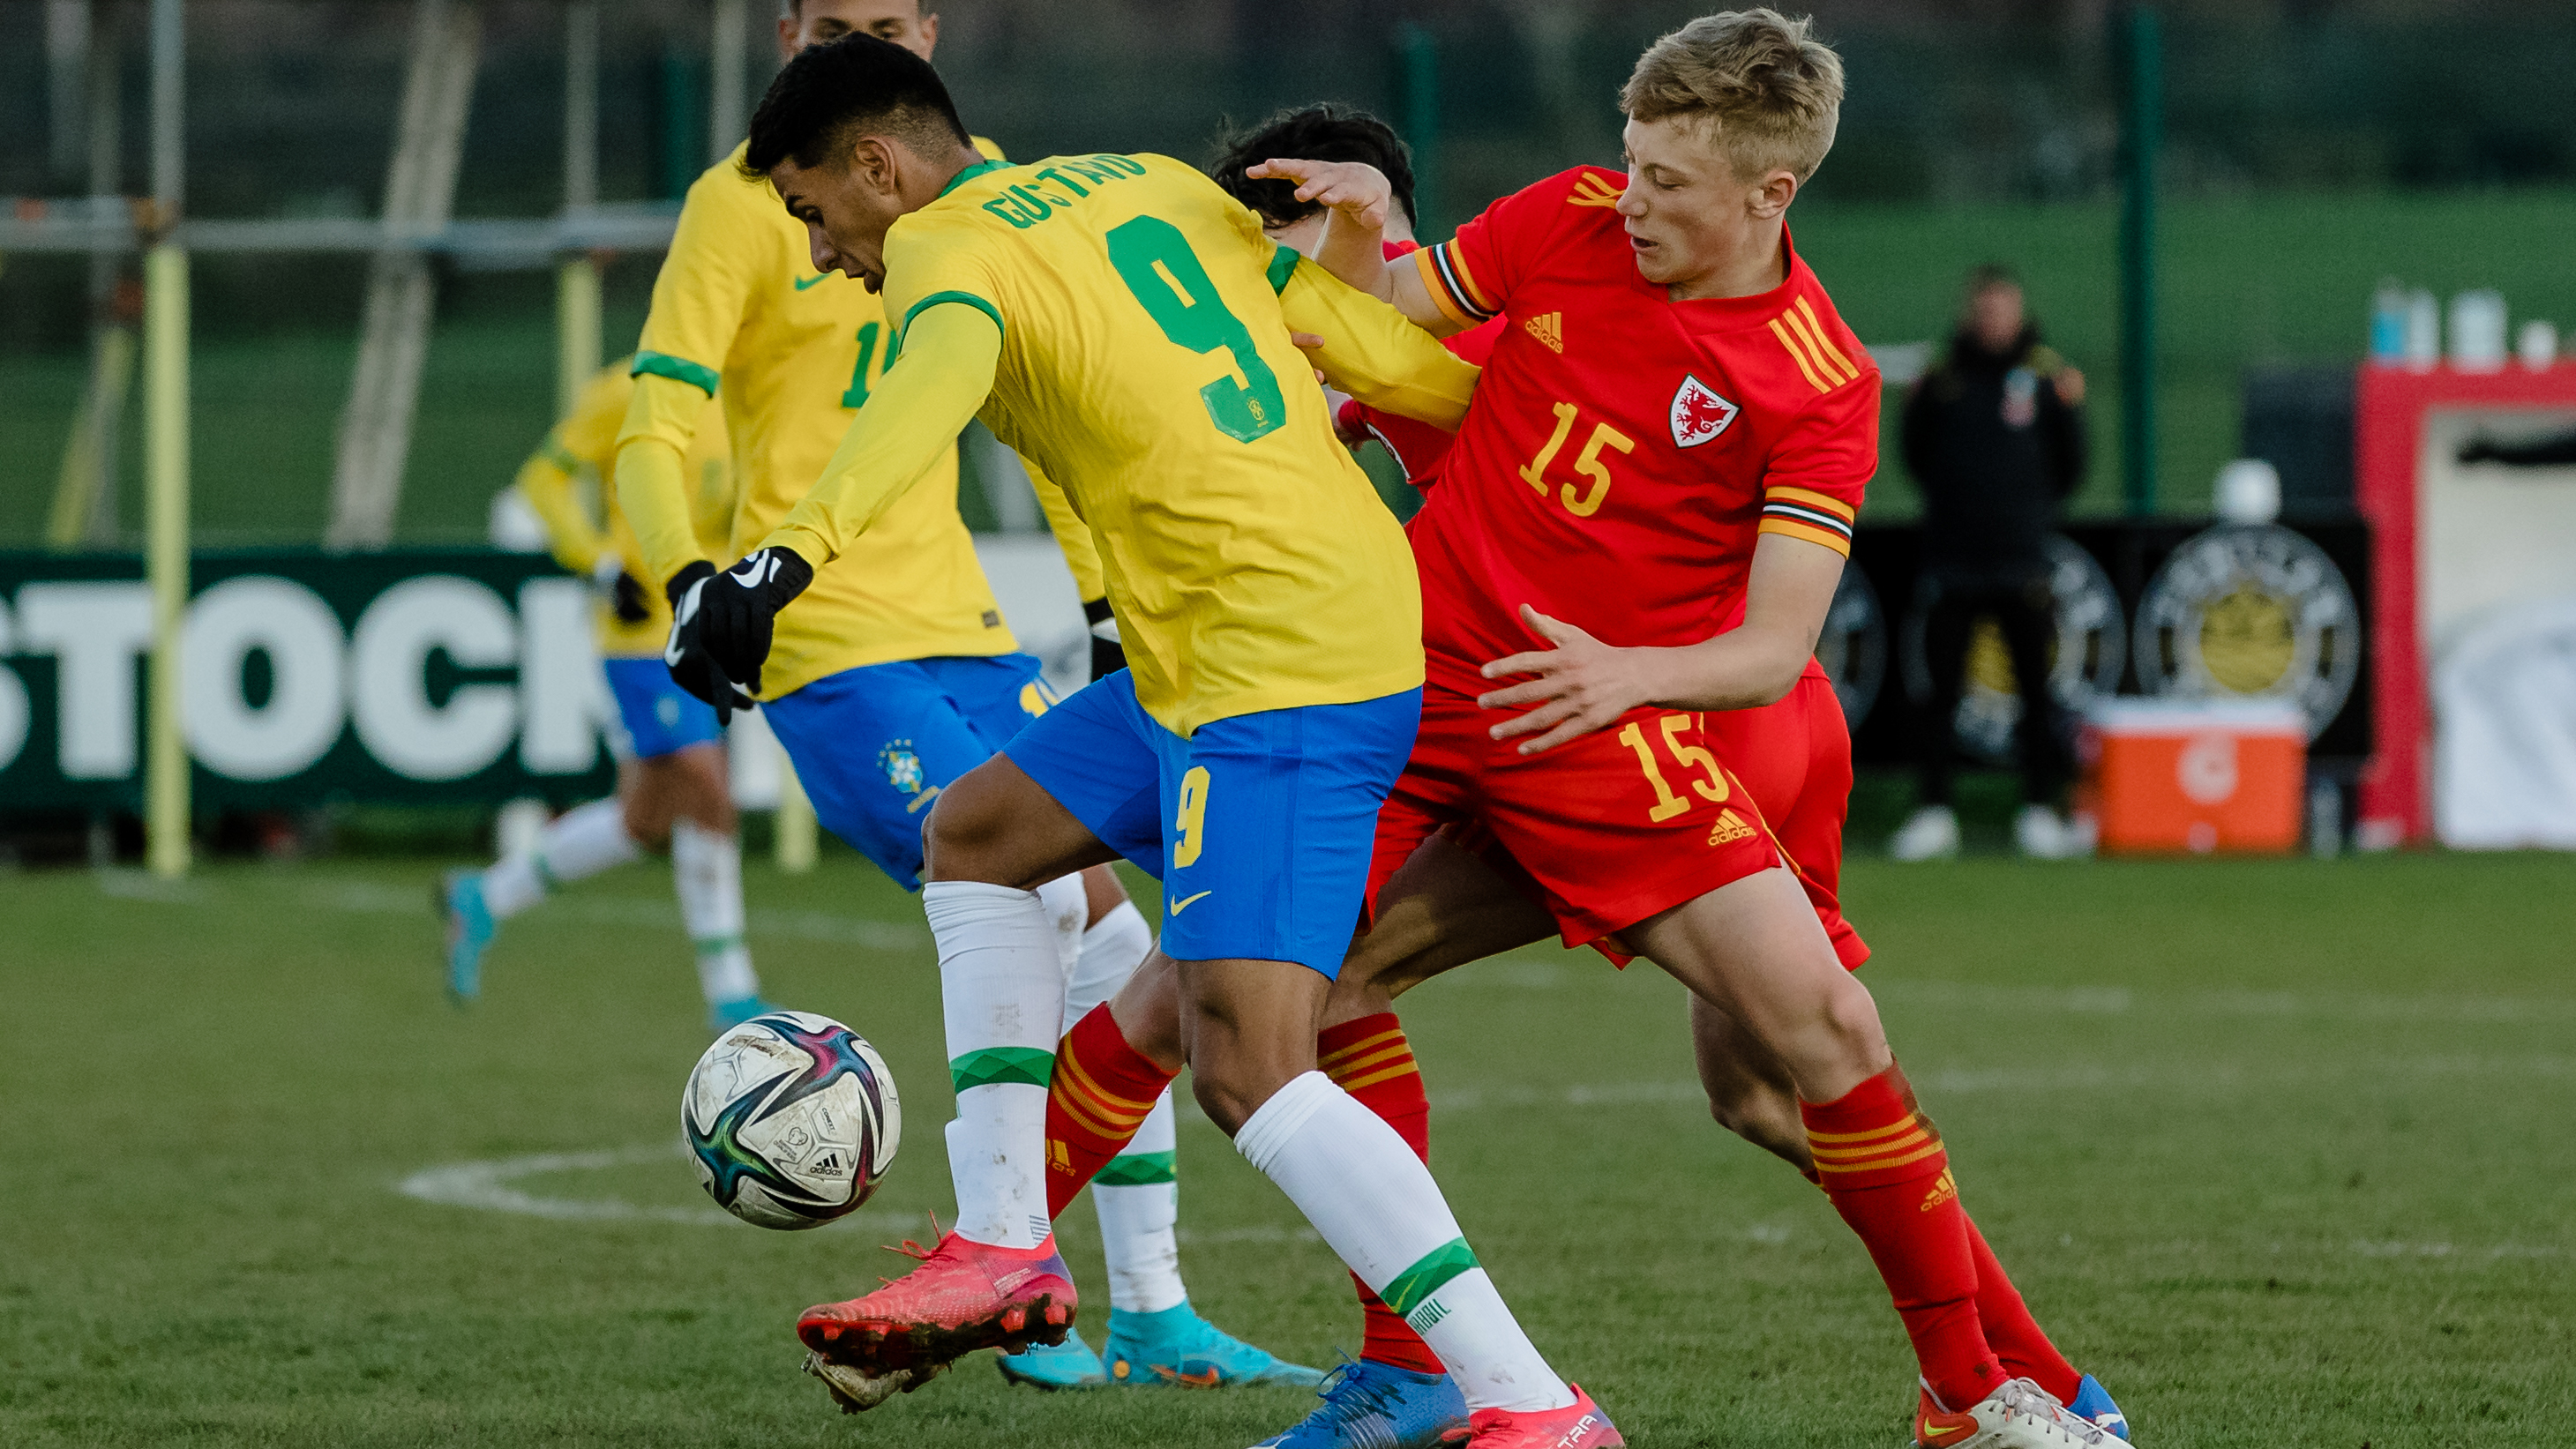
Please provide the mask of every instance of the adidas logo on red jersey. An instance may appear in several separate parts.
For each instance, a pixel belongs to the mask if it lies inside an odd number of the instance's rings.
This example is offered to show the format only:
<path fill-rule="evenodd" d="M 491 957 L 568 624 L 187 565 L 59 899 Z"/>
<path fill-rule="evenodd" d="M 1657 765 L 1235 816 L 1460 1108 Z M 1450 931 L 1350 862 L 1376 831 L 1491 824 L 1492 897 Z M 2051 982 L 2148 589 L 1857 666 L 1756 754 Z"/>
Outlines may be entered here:
<path fill-rule="evenodd" d="M 1755 830 L 1730 808 L 1721 808 L 1706 843 L 1712 847 L 1729 843 L 1753 835 Z"/>
<path fill-rule="evenodd" d="M 1551 312 L 1540 316 L 1532 318 L 1525 323 L 1525 329 L 1555 352 L 1561 355 L 1564 351 L 1564 347 L 1560 312 Z"/>

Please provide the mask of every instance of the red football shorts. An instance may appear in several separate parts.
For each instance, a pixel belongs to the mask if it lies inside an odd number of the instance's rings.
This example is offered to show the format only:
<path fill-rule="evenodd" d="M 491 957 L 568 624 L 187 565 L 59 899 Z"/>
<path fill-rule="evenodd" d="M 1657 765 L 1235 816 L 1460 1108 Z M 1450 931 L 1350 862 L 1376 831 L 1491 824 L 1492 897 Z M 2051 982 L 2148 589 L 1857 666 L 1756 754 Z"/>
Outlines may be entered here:
<path fill-rule="evenodd" d="M 1431 834 L 1443 829 L 1552 910 L 1569 945 L 1592 944 L 1623 966 L 1629 958 L 1598 937 L 1789 858 L 1842 964 L 1856 970 L 1871 951 L 1838 909 L 1839 868 L 1852 771 L 1848 731 L 1829 679 L 1813 671 L 1773 706 L 1692 716 L 1646 711 L 1532 759 L 1512 753 L 1518 741 L 1492 742 L 1483 732 L 1504 716 L 1431 686 L 1413 756 L 1381 813 L 1374 851 L 1369 898 Z M 1708 789 L 1693 789 L 1684 812 L 1670 809 L 1689 781 L 1707 782 L 1710 773 L 1678 747 L 1712 752 L 1731 791 L 1725 801 L 1707 801 Z M 1710 837 L 1733 834 L 1721 817 L 1727 811 L 1756 833 L 1710 848 Z M 1655 749 L 1659 792 L 1638 759 L 1638 741 Z M 1668 718 L 1674 749 L 1663 749 Z"/>
<path fill-rule="evenodd" d="M 1568 946 L 1578 946 L 1781 862 L 1758 806 L 1716 753 L 1708 715 L 1640 709 L 1605 728 L 1535 756 L 1518 755 L 1519 738 L 1496 742 L 1486 732 L 1510 713 L 1480 709 L 1472 698 L 1433 683 L 1426 687 L 1422 723 L 1412 755 L 1380 814 L 1371 872 L 1370 897 L 1427 837 L 1450 826 L 1473 848 L 1486 836 L 1517 865 L 1557 921 Z"/>
<path fill-rule="evenodd" d="M 1830 680 L 1813 668 L 1781 700 L 1761 708 L 1704 715 L 1712 746 L 1758 805 L 1780 848 L 1802 883 L 1844 967 L 1855 970 L 1867 960 L 1871 950 L 1839 911 L 1838 895 L 1844 831 L 1853 778 L 1850 738 L 1844 716 Z"/>

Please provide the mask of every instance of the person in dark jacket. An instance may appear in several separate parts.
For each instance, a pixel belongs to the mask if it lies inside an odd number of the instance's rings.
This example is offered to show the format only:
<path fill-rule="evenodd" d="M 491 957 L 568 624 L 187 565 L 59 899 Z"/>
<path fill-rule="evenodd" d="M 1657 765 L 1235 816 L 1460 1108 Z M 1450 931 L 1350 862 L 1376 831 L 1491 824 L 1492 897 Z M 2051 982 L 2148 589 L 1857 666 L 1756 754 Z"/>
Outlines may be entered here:
<path fill-rule="evenodd" d="M 1959 838 L 1951 797 L 1955 718 L 1977 620 L 1992 618 L 2006 646 L 2022 708 L 2016 737 L 2025 803 L 2016 821 L 2016 840 L 2025 854 L 2050 858 L 2085 853 L 2090 847 L 2057 807 L 2072 768 L 2062 716 L 2048 684 L 2055 627 L 2047 547 L 2064 503 L 2087 468 L 2082 375 L 2042 341 L 2013 275 L 1988 265 L 1971 273 L 1960 324 L 1945 354 L 1914 385 L 1904 406 L 1901 449 L 1924 502 L 1924 553 L 1915 606 L 1922 624 L 1931 689 L 1914 724 L 1921 781 L 1918 808 L 1891 843 L 1891 853 L 1908 861 L 1956 854 Z"/>

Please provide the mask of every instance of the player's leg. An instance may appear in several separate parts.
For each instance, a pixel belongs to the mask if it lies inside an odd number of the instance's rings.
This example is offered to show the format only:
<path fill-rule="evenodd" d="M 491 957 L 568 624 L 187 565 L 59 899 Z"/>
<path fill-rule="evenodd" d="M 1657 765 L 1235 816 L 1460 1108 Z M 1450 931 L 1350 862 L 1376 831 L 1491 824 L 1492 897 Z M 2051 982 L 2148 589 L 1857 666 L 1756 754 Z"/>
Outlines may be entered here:
<path fill-rule="evenodd" d="M 540 902 L 555 885 L 592 876 L 635 859 L 660 840 L 629 833 L 626 801 L 640 785 L 633 763 L 642 758 L 672 753 L 696 741 L 716 738 L 712 709 L 679 690 L 658 658 L 610 658 L 602 665 L 618 714 L 618 728 L 611 741 L 619 760 L 619 796 L 579 806 L 548 823 L 533 848 L 479 871 L 452 871 L 443 878 L 437 898 L 446 927 L 447 989 L 459 1003 L 479 997 L 482 964 L 501 923 Z"/>
<path fill-rule="evenodd" d="M 1829 681 L 1810 676 L 1771 707 L 1708 716 L 1707 728 L 1722 758 L 1741 763 L 1738 778 L 1755 797 L 1846 969 L 1859 969 L 1871 952 L 1842 914 L 1839 901 L 1842 837 L 1852 779 L 1849 732 Z M 1689 1005 L 1695 1057 L 1714 1120 L 1817 1180 L 1789 1074 L 1774 1052 L 1725 1013 L 1694 994 Z M 2124 1432 L 2117 1409 L 2097 1382 L 2076 1372 L 2046 1335 L 1962 1205 L 1977 1271 L 1976 1303 L 1981 1326 L 2008 1374 L 2031 1379 L 2073 1408 L 2094 1405 Z"/>
<path fill-rule="evenodd" d="M 770 1008 L 762 999 L 745 938 L 739 839 L 723 746 L 709 739 L 635 763 L 633 787 L 623 795 L 628 835 L 640 841 L 667 839 L 676 893 L 691 942 L 711 1029 L 719 1033 Z"/>
<path fill-rule="evenodd" d="M 1178 1027 L 1202 1110 L 1285 1192 L 1347 1264 L 1429 1342 L 1467 1399 L 1478 1431 L 1500 1442 L 1618 1443 L 1605 1417 L 1548 1368 L 1473 1255 L 1427 1167 L 1396 1131 L 1316 1069 L 1315 1032 L 1360 911 L 1377 814 L 1414 741 L 1421 696 L 1413 692 L 1355 704 L 1282 710 L 1213 722 L 1164 748 L 1164 796 L 1175 822 L 1164 885 L 1173 902 L 1162 948 L 1179 963 Z"/>
<path fill-rule="evenodd" d="M 939 953 L 943 1015 L 958 1109 L 946 1135 L 960 1219 L 918 1269 L 875 1293 L 806 1310 L 798 1331 L 848 1408 L 873 1404 L 868 1385 L 908 1375 L 917 1382 L 975 1348 L 1062 1341 L 1079 1304 L 1049 1229 L 1043 1162 L 1047 1088 L 1064 1007 L 1067 971 L 1045 891 L 1071 887 L 1077 927 L 1089 912 L 1077 872 L 1123 853 L 1159 865 L 1158 761 L 1140 733 L 1132 689 L 1094 687 L 1051 709 L 994 756 L 954 779 L 939 793 L 924 834 L 924 905 Z M 1014 758 L 1025 757 L 1044 778 L 1034 778 Z"/>
<path fill-rule="evenodd" d="M 1050 1389 L 1110 1383 L 1314 1383 L 1321 1375 L 1225 1334 L 1191 1308 L 1179 1263 L 1177 1241 L 1176 1121 L 1166 1088 L 1147 1110 L 1132 1141 L 1107 1166 L 1092 1192 L 1111 1286 L 1107 1360 L 1076 1335 L 1001 1357 L 998 1367 L 1012 1381 Z M 1153 932 L 1105 864 L 1082 872 L 1088 918 L 1066 984 L 1063 1030 L 1067 1032 L 1129 980 L 1152 948 Z M 1031 656 L 1014 655 L 922 661 L 956 708 L 997 751 L 1058 702 Z M 1050 1201 L 1049 1217 L 1059 1215 L 1062 1203 Z"/>

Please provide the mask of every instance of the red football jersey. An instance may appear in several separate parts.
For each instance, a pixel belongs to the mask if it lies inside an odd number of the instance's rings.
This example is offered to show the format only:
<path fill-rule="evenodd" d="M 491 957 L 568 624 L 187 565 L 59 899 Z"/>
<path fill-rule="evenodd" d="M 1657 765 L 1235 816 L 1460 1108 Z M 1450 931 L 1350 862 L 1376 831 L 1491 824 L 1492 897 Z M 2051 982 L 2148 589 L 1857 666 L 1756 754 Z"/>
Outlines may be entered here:
<path fill-rule="evenodd" d="M 1755 296 L 1675 302 L 1639 274 L 1617 205 L 1623 174 L 1582 166 L 1497 201 L 1449 241 L 1413 255 L 1435 299 L 1460 323 L 1505 322 L 1441 478 L 1410 526 L 1422 583 L 1431 677 L 1474 692 L 1482 663 L 1539 645 L 1516 614 L 1524 602 L 1618 647 L 1696 644 L 1740 622 L 1756 535 L 1775 531 L 1848 553 L 1853 521 L 1877 462 L 1879 372 L 1783 233 L 1789 273 L 1781 286 Z"/>

